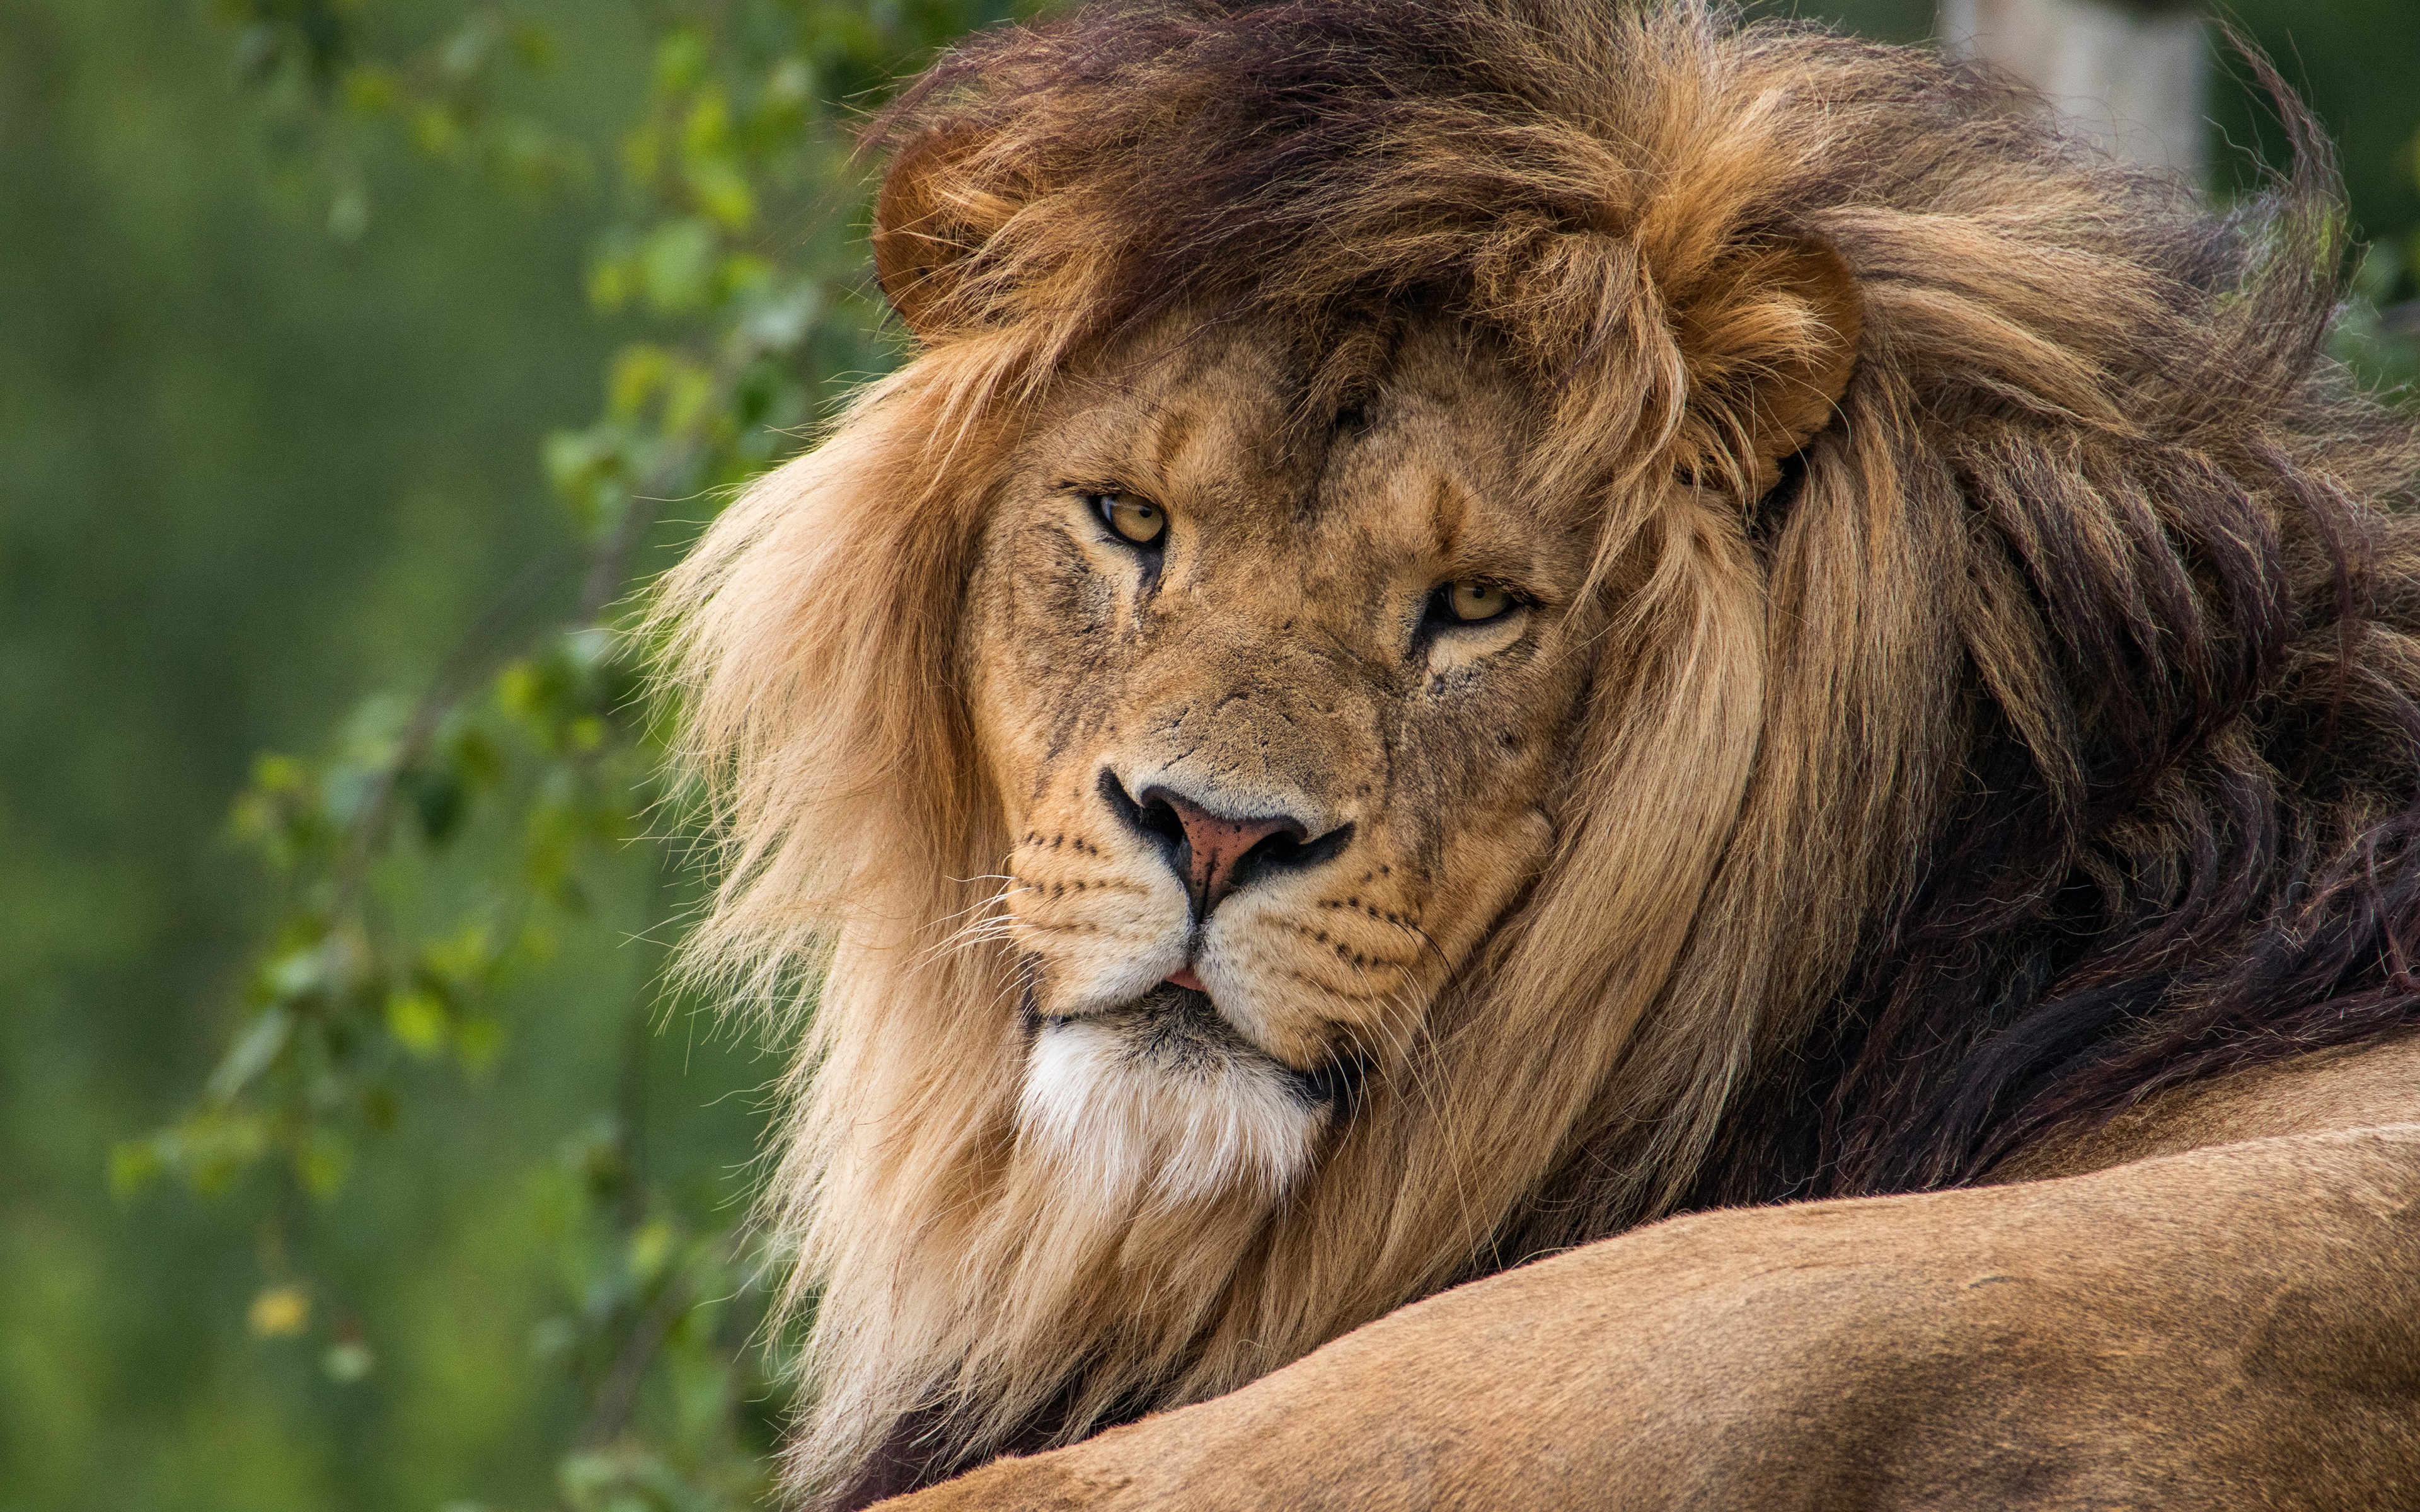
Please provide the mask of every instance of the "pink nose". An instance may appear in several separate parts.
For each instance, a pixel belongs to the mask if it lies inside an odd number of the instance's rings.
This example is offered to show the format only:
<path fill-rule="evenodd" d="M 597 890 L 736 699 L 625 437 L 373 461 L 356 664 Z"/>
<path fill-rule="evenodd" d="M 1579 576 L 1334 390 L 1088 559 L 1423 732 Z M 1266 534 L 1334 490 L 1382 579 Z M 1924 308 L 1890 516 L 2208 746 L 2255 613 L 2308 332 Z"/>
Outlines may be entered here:
<path fill-rule="evenodd" d="M 1194 798 L 1156 783 L 1132 795 L 1112 768 L 1102 768 L 1097 788 L 1106 805 L 1138 839 L 1149 842 L 1184 885 L 1197 928 L 1227 895 L 1263 877 L 1305 872 L 1336 857 L 1351 844 L 1356 825 L 1347 821 L 1312 839 L 1305 823 L 1288 814 L 1228 817 L 1214 812 Z"/>
<path fill-rule="evenodd" d="M 1182 826 L 1188 854 L 1184 870 L 1188 892 L 1192 895 L 1198 914 L 1204 917 L 1245 879 L 1238 876 L 1238 864 L 1259 845 L 1273 836 L 1282 836 L 1298 844 L 1307 836 L 1303 825 L 1288 817 L 1257 816 L 1232 820 L 1214 815 L 1190 800 L 1156 787 L 1142 795 L 1146 807 L 1164 807 L 1173 812 Z"/>

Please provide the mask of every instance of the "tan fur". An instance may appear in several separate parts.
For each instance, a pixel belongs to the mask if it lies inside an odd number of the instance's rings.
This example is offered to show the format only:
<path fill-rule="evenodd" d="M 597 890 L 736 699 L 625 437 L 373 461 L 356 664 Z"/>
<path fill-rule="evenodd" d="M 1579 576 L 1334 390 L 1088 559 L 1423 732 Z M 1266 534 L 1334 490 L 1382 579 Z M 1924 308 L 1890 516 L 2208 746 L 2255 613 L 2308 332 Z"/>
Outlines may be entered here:
<path fill-rule="evenodd" d="M 2167 1141 L 2126 1144 L 2126 1162 L 2078 1161 L 2072 1177 L 1970 1191 L 1725 1212 L 1673 1220 L 1445 1294 L 1370 1326 L 1244 1390 L 1039 1458 L 1007 1460 L 891 1506 L 905 1512 L 1282 1508 L 1296 1512 L 1528 1508 L 1536 1512 L 1821 1509 L 2020 1512 L 2084 1507 L 2385 1509 L 2420 1503 L 2420 1052 L 2408 1042 L 2212 1086 L 2146 1115 L 2177 1121 Z"/>
<path fill-rule="evenodd" d="M 793 1488 L 827 1498 L 888 1439 L 917 1423 L 945 1460 L 1233 1390 L 1438 1288 L 1521 1258 L 1522 1231 L 1607 1233 L 1681 1204 L 1745 1086 L 1809 1040 L 1881 906 L 1904 894 L 1960 772 L 1963 674 L 1999 700 L 2061 794 L 2081 793 L 2053 637 L 2009 557 L 1978 548 L 1970 497 L 2019 486 L 2038 439 L 2077 487 L 2148 424 L 2202 424 L 2147 342 L 2191 351 L 2225 313 L 2105 232 L 2113 194 L 2148 223 L 2180 203 L 2056 147 L 2007 151 L 1985 94 L 1941 141 L 1899 121 L 1908 59 L 1727 23 L 1688 3 L 1639 10 L 1509 0 L 1468 6 L 1468 45 L 1531 88 L 1537 113 L 1394 126 L 1271 252 L 1192 270 L 1152 263 L 1154 145 L 1216 107 L 1201 80 L 1147 60 L 1113 85 L 1145 122 L 1107 147 L 1084 135 L 1109 87 L 1033 44 L 1035 83 L 931 97 L 908 113 L 875 229 L 879 276 L 920 340 L 911 363 L 861 393 L 818 449 L 759 482 L 665 584 L 656 625 L 725 850 L 724 880 L 689 956 L 694 970 L 777 1014 L 811 1006 L 768 1221 L 799 1248 L 789 1300 L 813 1317 Z M 1109 780 L 1180 788 L 1232 820 L 1280 812 L 1340 842 L 1332 859 L 1240 890 L 1188 935 L 1184 885 L 1109 797 Z M 1135 493 L 1168 512 L 1165 566 L 1149 569 L 1087 514 L 1093 492 Z M 1423 630 L 1429 594 L 1458 579 L 1512 586 L 1526 606 L 1491 626 Z M 1491 1284 L 1505 1295 L 1578 1275 L 1670 1296 L 1651 1264 L 1580 1256 Z M 1193 969 L 1216 1016 L 1171 1039 L 1158 981 Z M 2117 508 L 2072 521 L 2075 552 L 2122 558 L 2134 524 Z M 1584 1164 L 1587 1211 L 1561 1227 L 1544 1194 Z M 1760 512 L 1792 458 L 1804 476 L 1778 523 Z M 1693 1235 L 1823 1219 L 1702 1219 Z M 1905 1211 L 1978 1211 L 1962 1196 Z"/>
<path fill-rule="evenodd" d="M 2316 1054 L 2164 1094 L 2087 1134 L 2047 1140 L 1993 1171 L 1991 1184 L 2054 1179 L 2224 1144 L 2358 1128 L 2383 1122 L 2420 1122 L 2420 1036 L 2383 1044 Z"/>

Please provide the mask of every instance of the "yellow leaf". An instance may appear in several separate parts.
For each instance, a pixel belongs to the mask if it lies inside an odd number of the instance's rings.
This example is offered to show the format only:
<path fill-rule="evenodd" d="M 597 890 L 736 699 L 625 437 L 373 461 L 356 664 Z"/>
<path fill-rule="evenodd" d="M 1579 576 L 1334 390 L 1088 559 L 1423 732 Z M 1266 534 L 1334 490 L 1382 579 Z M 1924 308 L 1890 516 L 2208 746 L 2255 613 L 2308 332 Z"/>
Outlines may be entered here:
<path fill-rule="evenodd" d="M 304 1289 L 297 1286 L 286 1285 L 265 1288 L 256 1295 L 249 1306 L 247 1317 L 249 1328 L 255 1335 L 265 1338 L 300 1335 L 307 1325 L 310 1310 L 310 1300 Z"/>
<path fill-rule="evenodd" d="M 661 1272 L 672 1255 L 675 1236 L 670 1226 L 662 1220 L 655 1220 L 641 1227 L 629 1241 L 629 1257 L 632 1272 L 643 1280 L 651 1280 Z"/>
<path fill-rule="evenodd" d="M 442 1049 L 447 1036 L 448 1016 L 444 1003 L 431 994 L 417 990 L 395 992 L 386 1002 L 386 1021 L 391 1035 L 409 1051 L 422 1057 L 431 1057 Z"/>
<path fill-rule="evenodd" d="M 672 353 L 659 347 L 639 344 L 625 347 L 613 360 L 608 385 L 608 406 L 614 415 L 627 418 L 635 415 L 664 384 L 675 366 Z"/>

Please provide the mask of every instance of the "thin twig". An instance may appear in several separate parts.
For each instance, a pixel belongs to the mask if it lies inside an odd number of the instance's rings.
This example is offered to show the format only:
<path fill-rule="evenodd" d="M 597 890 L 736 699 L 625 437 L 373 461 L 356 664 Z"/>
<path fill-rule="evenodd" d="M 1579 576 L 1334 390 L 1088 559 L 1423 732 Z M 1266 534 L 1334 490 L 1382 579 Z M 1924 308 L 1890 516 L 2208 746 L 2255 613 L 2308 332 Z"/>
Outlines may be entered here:
<path fill-rule="evenodd" d="M 653 528 L 663 501 L 661 492 L 694 457 L 686 447 L 678 454 L 676 466 L 659 467 L 650 476 L 650 486 L 644 491 L 634 491 L 616 528 L 599 548 L 583 581 L 577 616 L 581 623 L 593 623 L 620 594 L 628 573 L 630 560 L 643 537 Z"/>
<path fill-rule="evenodd" d="M 384 826 L 400 776 L 424 755 L 446 716 L 506 650 L 509 630 L 559 578 L 574 554 L 564 549 L 549 553 L 526 570 L 478 616 L 448 653 L 400 730 L 388 761 L 376 772 L 349 828 L 346 855 L 336 875 L 337 909 L 343 913 L 358 895 Z"/>
<path fill-rule="evenodd" d="M 446 717 L 508 650 L 507 632 L 559 578 L 573 553 L 557 550 L 534 564 L 479 616 L 449 653 L 403 725 L 387 762 L 375 774 L 349 828 L 346 855 L 336 875 L 337 912 L 347 912 L 359 896 L 384 829 L 400 777 L 424 756 Z M 618 595 L 636 548 L 656 520 L 664 495 L 694 460 L 694 449 L 681 446 L 641 481 L 620 523 L 591 557 L 573 612 L 551 624 L 588 625 Z"/>
<path fill-rule="evenodd" d="M 582 1426 L 577 1442 L 586 1448 L 609 1442 L 619 1434 L 630 1419 L 647 1365 L 686 1307 L 685 1288 L 677 1279 L 669 1279 L 649 1308 L 633 1326 L 599 1388 L 594 1407 Z"/>

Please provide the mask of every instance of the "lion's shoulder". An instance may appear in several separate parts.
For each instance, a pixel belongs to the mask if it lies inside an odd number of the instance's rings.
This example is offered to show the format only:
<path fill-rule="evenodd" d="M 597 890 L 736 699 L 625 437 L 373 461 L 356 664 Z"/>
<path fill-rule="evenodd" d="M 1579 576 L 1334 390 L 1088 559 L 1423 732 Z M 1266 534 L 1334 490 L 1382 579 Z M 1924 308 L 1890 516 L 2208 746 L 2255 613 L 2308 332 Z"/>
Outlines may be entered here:
<path fill-rule="evenodd" d="M 2252 1140 L 2420 1121 L 2420 1032 L 2386 1040 L 2320 1051 L 2158 1092 L 2097 1130 L 2046 1138 L 2005 1163 L 1987 1179 L 1993 1184 L 2078 1175 L 2164 1155 Z"/>

